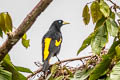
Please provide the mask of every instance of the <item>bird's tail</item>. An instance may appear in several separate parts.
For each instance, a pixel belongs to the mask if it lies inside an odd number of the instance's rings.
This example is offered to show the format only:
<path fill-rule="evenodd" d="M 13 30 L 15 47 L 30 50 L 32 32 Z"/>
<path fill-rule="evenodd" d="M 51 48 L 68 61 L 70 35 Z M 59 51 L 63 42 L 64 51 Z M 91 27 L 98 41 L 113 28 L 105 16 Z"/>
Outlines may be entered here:
<path fill-rule="evenodd" d="M 45 72 L 48 70 L 49 66 L 49 61 L 47 60 L 45 60 L 43 66 L 42 71 Z"/>

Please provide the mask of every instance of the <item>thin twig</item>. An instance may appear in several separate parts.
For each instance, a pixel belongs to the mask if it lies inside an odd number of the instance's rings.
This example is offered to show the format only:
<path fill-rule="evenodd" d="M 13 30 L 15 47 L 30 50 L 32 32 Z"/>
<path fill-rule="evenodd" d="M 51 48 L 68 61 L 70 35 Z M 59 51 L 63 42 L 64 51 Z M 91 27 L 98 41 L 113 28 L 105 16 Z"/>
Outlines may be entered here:
<path fill-rule="evenodd" d="M 120 11 L 120 6 L 119 6 L 111 0 L 106 0 L 110 2 L 114 5 L 114 7 L 119 9 Z"/>
<path fill-rule="evenodd" d="M 83 57 L 75 58 L 63 60 L 59 62 L 59 61 L 54 64 L 57 64 L 58 65 L 62 63 L 67 62 L 73 61 L 80 60 L 91 57 L 92 56 L 87 56 Z"/>
<path fill-rule="evenodd" d="M 83 59 L 93 57 L 91 56 L 87 56 L 83 57 L 75 58 L 63 60 L 59 62 L 59 61 L 54 64 L 57 64 L 58 65 L 63 63 L 66 62 L 74 61 L 78 60 L 82 60 Z M 28 77 L 27 75 L 27 79 L 28 79 L 41 72 L 42 70 L 42 68 L 39 68 L 39 69 L 33 72 L 33 74 L 30 74 Z M 52 66 L 53 64 L 49 65 Z"/>

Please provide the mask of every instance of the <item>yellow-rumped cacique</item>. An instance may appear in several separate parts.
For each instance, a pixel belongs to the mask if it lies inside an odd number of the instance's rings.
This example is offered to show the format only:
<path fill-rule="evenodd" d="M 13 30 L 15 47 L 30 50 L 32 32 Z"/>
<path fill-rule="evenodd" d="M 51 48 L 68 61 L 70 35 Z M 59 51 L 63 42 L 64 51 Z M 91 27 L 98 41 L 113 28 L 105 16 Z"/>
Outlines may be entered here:
<path fill-rule="evenodd" d="M 48 70 L 49 66 L 49 62 L 51 57 L 56 56 L 58 59 L 57 55 L 59 52 L 61 47 L 62 39 L 62 35 L 61 30 L 60 30 L 63 25 L 68 24 L 69 24 L 69 23 L 62 20 L 55 20 L 52 24 L 47 32 L 43 37 L 42 42 L 42 56 L 43 66 L 42 71 L 45 72 Z"/>

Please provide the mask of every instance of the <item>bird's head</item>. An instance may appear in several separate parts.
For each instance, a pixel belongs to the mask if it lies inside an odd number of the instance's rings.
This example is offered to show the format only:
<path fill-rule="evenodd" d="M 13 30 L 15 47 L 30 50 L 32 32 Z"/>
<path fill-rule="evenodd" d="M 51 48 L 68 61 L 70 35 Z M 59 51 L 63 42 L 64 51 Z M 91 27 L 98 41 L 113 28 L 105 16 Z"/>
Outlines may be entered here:
<path fill-rule="evenodd" d="M 62 20 L 55 20 L 52 24 L 52 26 L 58 29 L 59 31 L 60 29 L 63 25 L 69 24 L 71 24 Z"/>

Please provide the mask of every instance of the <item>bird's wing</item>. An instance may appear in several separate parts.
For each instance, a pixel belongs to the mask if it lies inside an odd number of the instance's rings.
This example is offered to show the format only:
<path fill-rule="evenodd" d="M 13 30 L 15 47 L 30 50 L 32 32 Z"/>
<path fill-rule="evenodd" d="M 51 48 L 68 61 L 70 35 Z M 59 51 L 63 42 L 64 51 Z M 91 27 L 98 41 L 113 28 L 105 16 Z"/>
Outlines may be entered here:
<path fill-rule="evenodd" d="M 43 63 L 45 59 L 46 60 L 49 55 L 50 52 L 49 51 L 50 45 L 52 38 L 49 37 L 45 35 L 43 38 L 42 43 L 42 59 Z"/>
<path fill-rule="evenodd" d="M 57 55 L 57 53 L 59 53 L 62 41 L 62 38 L 60 34 L 53 34 L 49 35 L 48 37 L 48 35 L 43 38 L 42 43 L 42 58 L 43 62 L 48 59 L 49 59 L 53 56 Z"/>

